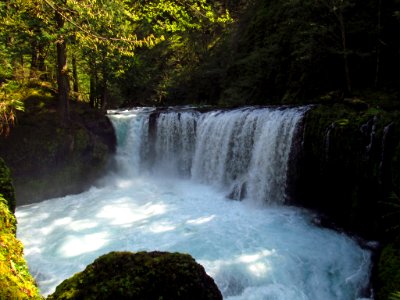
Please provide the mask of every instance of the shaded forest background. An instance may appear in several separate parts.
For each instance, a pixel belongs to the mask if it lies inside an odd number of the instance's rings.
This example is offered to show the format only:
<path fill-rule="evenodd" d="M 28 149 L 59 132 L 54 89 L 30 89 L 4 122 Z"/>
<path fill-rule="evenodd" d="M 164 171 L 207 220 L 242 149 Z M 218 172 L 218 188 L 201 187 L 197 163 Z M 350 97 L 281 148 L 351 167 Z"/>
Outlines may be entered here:
<path fill-rule="evenodd" d="M 360 99 L 389 109 L 399 107 L 400 65 L 400 0 L 289 0 L 273 1 L 265 0 L 183 1 L 177 0 L 137 1 L 121 0 L 117 1 L 29 0 L 1 0 L 0 5 L 0 108 L 6 113 L 2 118 L 4 130 L 13 122 L 16 110 L 23 109 L 23 99 L 33 93 L 47 92 L 58 96 L 59 110 L 64 121 L 68 121 L 68 104 L 71 99 L 86 102 L 92 107 L 103 109 L 114 107 L 139 105 L 206 104 L 229 106 L 256 104 L 285 104 L 341 101 L 345 98 Z"/>
<path fill-rule="evenodd" d="M 190 99 L 236 105 L 273 103 L 277 104 L 339 101 L 347 97 L 358 97 L 365 98 L 379 105 L 398 106 L 399 97 L 400 37 L 399 1 L 316 0 L 292 1 L 267 1 L 252 1 L 226 36 L 215 48 L 188 80 L 181 80 L 174 90 L 177 94 L 170 93 L 172 99 Z"/>

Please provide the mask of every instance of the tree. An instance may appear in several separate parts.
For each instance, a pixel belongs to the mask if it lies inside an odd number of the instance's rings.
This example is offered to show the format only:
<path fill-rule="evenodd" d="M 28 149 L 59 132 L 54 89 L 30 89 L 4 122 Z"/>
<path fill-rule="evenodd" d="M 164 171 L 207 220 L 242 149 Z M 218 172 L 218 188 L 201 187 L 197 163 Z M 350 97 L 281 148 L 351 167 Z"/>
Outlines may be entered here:
<path fill-rule="evenodd" d="M 6 16 L 9 21 L 14 21 L 5 33 L 9 36 L 19 26 L 28 27 L 32 37 L 30 45 L 32 49 L 31 70 L 32 75 L 43 62 L 43 51 L 44 45 L 38 37 L 46 26 L 50 32 L 51 41 L 55 43 L 57 75 L 57 85 L 60 115 L 63 122 L 68 124 L 69 116 L 70 79 L 68 65 L 68 46 L 73 40 L 81 49 L 88 48 L 94 48 L 96 53 L 102 56 L 104 62 L 103 67 L 102 85 L 106 90 L 108 71 L 105 62 L 112 51 L 128 55 L 132 55 L 134 49 L 139 46 L 152 45 L 156 39 L 151 35 L 138 39 L 133 32 L 132 22 L 136 17 L 128 10 L 127 1 L 104 1 L 86 0 L 82 1 L 70 0 L 33 0 L 29 1 L 15 0 L 11 6 L 8 2 L 2 5 L 8 8 L 7 13 L 12 9 L 12 13 Z M 102 105 L 105 106 L 105 97 Z M 102 95 L 107 95 L 105 90 Z M 21 18 L 24 14 L 25 19 Z M 34 20 L 34 23 L 29 20 Z"/>
<path fill-rule="evenodd" d="M 32 78 L 37 78 L 37 74 L 43 74 L 45 57 L 54 57 L 54 65 L 57 71 L 57 89 L 60 117 L 64 123 L 68 123 L 69 113 L 70 82 L 72 77 L 74 95 L 79 94 L 79 73 L 85 73 L 90 83 L 90 105 L 104 109 L 120 79 L 126 75 L 129 67 L 148 64 L 144 61 L 152 56 L 156 61 L 152 68 L 159 77 L 152 85 L 155 89 L 159 99 L 163 98 L 167 89 L 180 74 L 199 64 L 215 38 L 218 30 L 231 20 L 220 1 L 192 0 L 188 1 L 172 0 L 135 1 L 131 0 L 105 1 L 87 0 L 13 0 L 6 20 L 14 20 L 3 34 L 9 38 L 13 36 L 13 32 L 17 32 L 15 40 L 21 41 L 24 47 L 15 47 L 16 50 L 24 49 L 20 56 L 21 60 L 25 59 L 25 54 L 30 53 L 30 73 Z M 29 38 L 24 37 L 20 32 L 29 32 Z M 47 50 L 54 51 L 55 55 L 47 56 Z M 72 74 L 68 67 L 72 61 Z M 159 60 L 159 53 L 164 61 Z M 25 30 L 15 30 L 21 27 Z M 84 83 L 83 88 L 89 85 Z"/>
<path fill-rule="evenodd" d="M 174 87 L 188 79 L 190 74 L 194 72 L 208 54 L 223 30 L 232 22 L 229 12 L 217 1 L 194 0 L 186 1 L 172 0 L 162 1 L 158 0 L 137 4 L 134 9 L 138 17 L 137 28 L 138 34 L 145 35 L 152 33 L 158 37 L 164 37 L 155 47 L 137 49 L 135 57 L 128 64 L 128 69 L 120 76 L 123 90 L 126 96 L 134 103 L 141 103 L 164 104 L 171 93 L 175 97 Z"/>
<path fill-rule="evenodd" d="M 66 16 L 61 6 L 52 6 L 55 14 L 56 30 L 58 32 L 58 36 L 56 41 L 57 55 L 57 77 L 58 91 L 59 111 L 61 119 L 64 123 L 68 123 L 69 119 L 69 91 L 70 91 L 68 70 L 67 61 L 67 37 L 64 33 L 64 29 Z M 61 0 L 60 5 L 67 5 L 67 0 Z"/>
<path fill-rule="evenodd" d="M 355 4 L 350 0 L 319 0 L 330 12 L 334 16 L 338 26 L 340 33 L 340 40 L 341 42 L 343 62 L 345 78 L 346 86 L 347 93 L 351 93 L 352 89 L 352 85 L 351 81 L 349 63 L 349 52 L 347 38 L 347 29 L 345 15 L 345 11 L 351 7 Z"/>

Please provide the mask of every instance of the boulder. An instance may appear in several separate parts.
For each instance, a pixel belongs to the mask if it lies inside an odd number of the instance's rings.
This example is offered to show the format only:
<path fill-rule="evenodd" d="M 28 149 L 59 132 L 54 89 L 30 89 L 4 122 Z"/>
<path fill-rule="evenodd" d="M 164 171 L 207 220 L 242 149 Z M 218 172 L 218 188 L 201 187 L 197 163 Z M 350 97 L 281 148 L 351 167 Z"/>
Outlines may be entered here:
<path fill-rule="evenodd" d="M 189 254 L 161 252 L 140 252 L 136 253 L 126 252 L 112 252 L 98 258 L 83 271 L 64 281 L 57 287 L 55 293 L 49 296 L 47 300 L 86 299 L 116 299 L 177 300 L 182 299 L 201 300 L 223 299 L 221 294 L 212 278 L 207 275 L 203 267 L 197 263 Z"/>

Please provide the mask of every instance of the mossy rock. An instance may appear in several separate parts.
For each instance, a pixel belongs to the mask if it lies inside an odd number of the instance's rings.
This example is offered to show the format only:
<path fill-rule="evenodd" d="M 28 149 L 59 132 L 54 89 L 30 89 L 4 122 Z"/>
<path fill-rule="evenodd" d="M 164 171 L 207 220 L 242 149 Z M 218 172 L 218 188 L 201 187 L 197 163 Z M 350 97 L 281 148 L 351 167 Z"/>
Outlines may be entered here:
<path fill-rule="evenodd" d="M 345 104 L 319 105 L 312 107 L 305 117 L 302 147 L 296 162 L 298 166 L 290 175 L 295 180 L 293 196 L 295 203 L 317 211 L 322 214 L 321 224 L 343 230 L 370 240 L 379 240 L 384 248 L 375 273 L 373 286 L 379 300 L 391 299 L 390 294 L 399 291 L 400 275 L 400 256 L 398 244 L 385 246 L 388 242 L 399 240 L 400 174 L 400 111 L 386 111 L 376 107 L 365 109 L 344 103 Z"/>
<path fill-rule="evenodd" d="M 43 299 L 39 292 L 34 280 L 29 272 L 27 264 L 23 257 L 23 245 L 16 237 L 16 226 L 17 222 L 14 215 L 15 203 L 14 189 L 10 175 L 10 171 L 6 166 L 3 160 L 0 157 L 0 299 L 16 299 L 20 300 L 29 299 Z"/>
<path fill-rule="evenodd" d="M 28 270 L 27 264 L 23 257 L 23 247 L 21 242 L 17 240 L 15 235 L 16 229 L 16 220 L 13 214 L 9 209 L 3 196 L 0 193 L 0 299 L 16 299 L 20 300 L 27 299 L 43 299 L 40 294 L 34 280 Z"/>
<path fill-rule="evenodd" d="M 111 123 L 103 113 L 89 108 L 86 103 L 70 102 L 70 121 L 67 125 L 61 122 L 56 109 L 56 99 L 37 95 L 24 99 L 25 107 L 25 112 L 18 112 L 18 121 L 8 136 L 0 136 L 0 154 L 12 172 L 18 205 L 36 202 L 44 199 L 79 193 L 89 188 L 100 177 L 106 172 L 115 150 L 116 142 L 113 128 Z"/>
<path fill-rule="evenodd" d="M 14 189 L 9 168 L 6 166 L 4 161 L 1 157 L 0 160 L 0 192 L 7 201 L 7 205 L 12 213 L 13 212 L 15 211 L 16 203 L 14 191 Z"/>
<path fill-rule="evenodd" d="M 378 287 L 376 297 L 377 300 L 381 300 L 392 299 L 389 297 L 395 294 L 400 292 L 400 249 L 398 245 L 392 243 L 385 246 L 382 251 L 380 255 L 377 268 L 378 268 L 377 273 L 378 278 L 377 281 Z"/>
<path fill-rule="evenodd" d="M 339 227 L 352 232 L 367 239 L 379 239 L 387 234 L 382 222 L 382 204 L 392 191 L 396 192 L 399 180 L 400 132 L 399 112 L 389 112 L 373 107 L 364 110 L 360 110 L 346 104 L 334 104 L 330 105 L 318 105 L 311 108 L 304 119 L 304 130 L 300 153 L 296 158 L 296 167 L 289 176 L 294 183 L 290 185 L 292 196 L 296 204 L 317 210 L 329 218 Z"/>
<path fill-rule="evenodd" d="M 150 300 L 205 299 L 210 300 L 223 298 L 212 278 L 207 275 L 203 267 L 197 263 L 190 255 L 177 253 L 157 252 L 140 252 L 136 253 L 126 252 L 112 252 L 98 258 L 83 271 L 64 281 L 57 287 L 55 293 L 49 296 L 47 300 L 86 299 L 137 299 Z"/>

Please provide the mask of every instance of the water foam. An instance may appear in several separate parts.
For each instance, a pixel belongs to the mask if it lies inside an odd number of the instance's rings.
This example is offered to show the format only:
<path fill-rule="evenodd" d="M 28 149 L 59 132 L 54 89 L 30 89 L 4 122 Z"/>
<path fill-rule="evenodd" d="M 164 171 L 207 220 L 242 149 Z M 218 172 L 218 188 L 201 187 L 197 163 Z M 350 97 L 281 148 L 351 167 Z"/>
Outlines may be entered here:
<path fill-rule="evenodd" d="M 201 115 L 189 112 L 161 117 L 156 125 L 160 128 L 164 124 L 178 128 L 172 133 L 168 131 L 157 137 L 157 132 L 151 132 L 150 111 L 137 110 L 118 114 L 111 117 L 117 129 L 118 146 L 117 160 L 122 171 L 108 178 L 106 185 L 92 189 L 85 193 L 50 200 L 17 208 L 18 236 L 25 245 L 25 255 L 31 271 L 35 275 L 43 294 L 50 294 L 60 282 L 78 272 L 100 255 L 113 251 L 133 251 L 148 250 L 177 251 L 191 254 L 215 280 L 225 299 L 328 299 L 352 300 L 362 296 L 368 287 L 370 268 L 370 252 L 359 247 L 356 242 L 344 234 L 316 227 L 311 221 L 313 216 L 307 211 L 287 206 L 250 205 L 253 193 L 249 192 L 244 201 L 231 201 L 225 197 L 235 180 L 254 180 L 240 177 L 244 174 L 251 174 L 259 164 L 257 156 L 261 150 L 271 145 L 280 147 L 264 157 L 286 157 L 291 147 L 283 144 L 293 133 L 293 127 L 302 115 L 300 110 L 258 110 L 246 109 L 230 112 L 212 112 Z M 175 141 L 170 142 L 166 136 L 175 134 L 185 126 L 195 132 L 196 142 L 191 137 L 180 138 L 179 143 L 194 144 L 192 148 L 182 147 L 181 157 L 189 157 L 192 152 L 191 160 L 171 160 L 168 153 L 173 153 Z M 202 138 L 207 139 L 211 129 L 213 138 L 222 140 L 235 136 L 225 154 L 218 152 L 219 158 L 215 158 L 205 150 L 200 151 L 198 147 L 211 145 L 212 141 L 199 142 Z M 207 162 L 199 163 L 200 152 L 216 163 L 209 166 L 217 173 L 207 175 L 207 169 L 201 169 Z M 157 143 L 166 145 L 166 152 L 149 158 L 150 153 L 157 153 Z M 262 197 L 274 197 L 272 192 L 262 191 Z M 263 141 L 267 137 L 276 137 L 277 143 Z M 231 164 L 225 157 L 234 158 L 238 165 Z M 169 177 L 158 170 L 172 170 Z M 155 137 L 155 144 L 149 146 L 148 140 Z M 223 168 L 229 175 L 218 173 Z M 152 164 L 152 173 L 146 168 Z M 208 128 L 212 122 L 215 130 Z M 272 123 L 275 129 L 268 128 Z"/>

